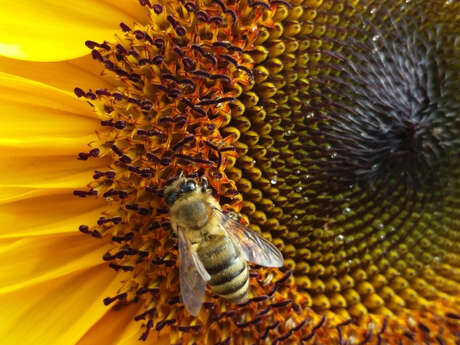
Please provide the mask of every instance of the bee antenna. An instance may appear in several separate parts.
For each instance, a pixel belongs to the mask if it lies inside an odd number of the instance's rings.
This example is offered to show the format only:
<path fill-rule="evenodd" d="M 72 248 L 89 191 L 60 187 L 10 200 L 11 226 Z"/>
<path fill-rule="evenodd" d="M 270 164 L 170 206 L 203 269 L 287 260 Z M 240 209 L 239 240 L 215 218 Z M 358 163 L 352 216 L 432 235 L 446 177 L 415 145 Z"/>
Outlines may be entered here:
<path fill-rule="evenodd" d="M 208 189 L 209 185 L 207 178 L 204 176 L 202 176 L 201 179 L 201 187 L 203 192 L 204 192 Z"/>

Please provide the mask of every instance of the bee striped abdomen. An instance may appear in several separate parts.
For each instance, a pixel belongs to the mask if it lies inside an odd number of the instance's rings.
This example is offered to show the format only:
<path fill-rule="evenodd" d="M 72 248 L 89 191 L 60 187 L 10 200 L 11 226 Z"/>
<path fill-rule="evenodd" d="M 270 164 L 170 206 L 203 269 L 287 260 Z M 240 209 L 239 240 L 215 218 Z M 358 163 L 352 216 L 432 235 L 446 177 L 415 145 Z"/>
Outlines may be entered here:
<path fill-rule="evenodd" d="M 198 254 L 204 266 L 212 278 L 208 283 L 214 292 L 226 299 L 237 303 L 246 297 L 249 287 L 249 274 L 246 261 L 240 257 L 231 240 L 227 237 L 221 236 L 203 243 L 198 250 Z"/>

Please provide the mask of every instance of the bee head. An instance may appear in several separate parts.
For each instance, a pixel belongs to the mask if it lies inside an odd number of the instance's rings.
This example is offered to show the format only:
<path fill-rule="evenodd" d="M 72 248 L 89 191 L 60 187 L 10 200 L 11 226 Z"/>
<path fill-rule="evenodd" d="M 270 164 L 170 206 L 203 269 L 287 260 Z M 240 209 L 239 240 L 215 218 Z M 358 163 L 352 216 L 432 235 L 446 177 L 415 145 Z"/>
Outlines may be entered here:
<path fill-rule="evenodd" d="M 171 186 L 167 187 L 165 191 L 165 202 L 171 207 L 177 199 L 181 196 L 190 193 L 198 191 L 205 192 L 208 188 L 208 183 L 206 177 L 201 177 L 199 180 L 194 178 L 188 178 L 180 176 L 178 179 L 173 182 Z"/>

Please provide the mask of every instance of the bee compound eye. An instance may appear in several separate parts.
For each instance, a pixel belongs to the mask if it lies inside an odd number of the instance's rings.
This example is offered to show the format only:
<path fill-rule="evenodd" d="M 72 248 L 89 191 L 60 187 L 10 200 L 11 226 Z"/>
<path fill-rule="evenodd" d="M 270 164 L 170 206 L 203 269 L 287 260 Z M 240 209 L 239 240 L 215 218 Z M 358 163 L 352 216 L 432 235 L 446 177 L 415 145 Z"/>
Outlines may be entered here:
<path fill-rule="evenodd" d="M 176 201 L 177 197 L 177 193 L 173 192 L 169 193 L 168 193 L 165 198 L 166 203 L 170 206 L 172 206 L 175 201 Z"/>
<path fill-rule="evenodd" d="M 190 180 L 185 182 L 181 185 L 181 192 L 184 193 L 190 192 L 195 190 L 196 188 L 196 183 L 194 181 Z"/>

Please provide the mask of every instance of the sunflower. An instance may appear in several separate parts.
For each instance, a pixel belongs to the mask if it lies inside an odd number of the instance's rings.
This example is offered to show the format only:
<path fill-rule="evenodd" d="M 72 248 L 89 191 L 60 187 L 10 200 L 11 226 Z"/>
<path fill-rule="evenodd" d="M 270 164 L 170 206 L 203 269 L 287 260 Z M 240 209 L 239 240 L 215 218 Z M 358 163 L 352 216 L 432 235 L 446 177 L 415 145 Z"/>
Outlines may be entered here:
<path fill-rule="evenodd" d="M 460 3 L 450 0 L 219 0 L 175 1 L 131 0 L 29 1 L 3 3 L 0 24 L 0 152 L 0 210 L 2 267 L 0 293 L 2 344 L 264 344 L 458 344 L 460 340 L 460 163 Z M 179 297 L 177 248 L 163 196 L 163 187 L 180 174 L 207 177 L 217 199 L 225 209 L 240 212 L 248 226 L 264 235 L 284 253 L 285 265 L 279 270 L 252 266 L 249 300 L 236 306 L 209 292 L 199 316 L 189 316 Z"/>

